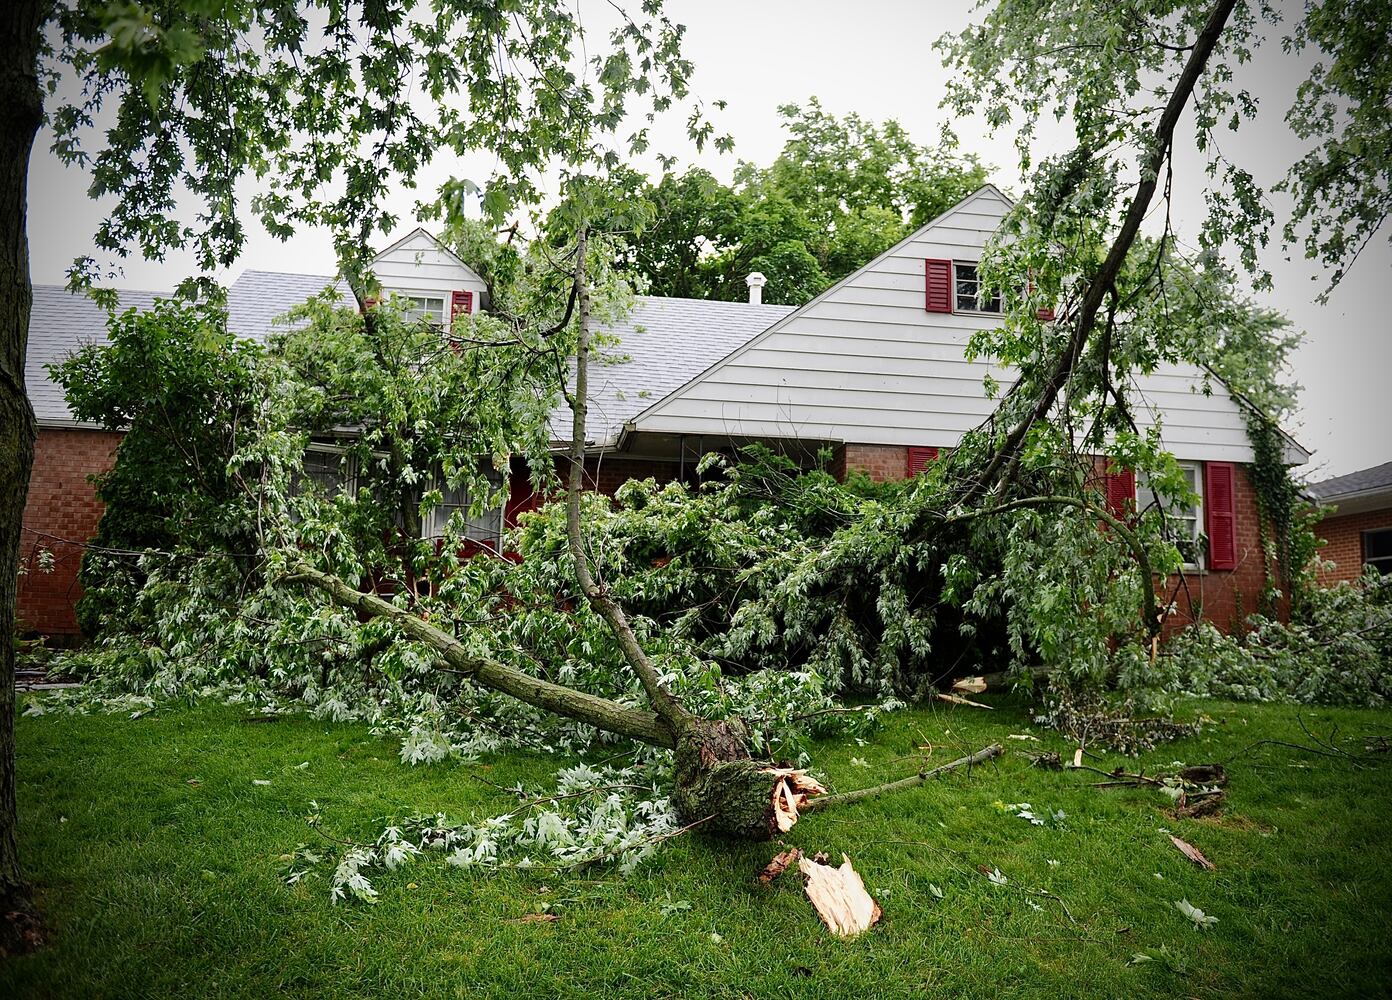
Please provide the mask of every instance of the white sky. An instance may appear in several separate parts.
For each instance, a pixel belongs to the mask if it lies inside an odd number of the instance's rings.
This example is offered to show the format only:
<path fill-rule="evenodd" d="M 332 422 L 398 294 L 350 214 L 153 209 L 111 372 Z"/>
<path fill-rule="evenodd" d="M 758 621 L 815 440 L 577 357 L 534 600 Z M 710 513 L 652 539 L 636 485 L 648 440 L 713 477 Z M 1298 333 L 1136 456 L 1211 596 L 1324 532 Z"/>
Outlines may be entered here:
<path fill-rule="evenodd" d="M 935 142 L 947 117 L 938 106 L 947 75 L 931 43 L 943 32 L 968 24 L 971 4 L 953 0 L 863 0 L 853 5 L 825 0 L 667 0 L 671 15 L 688 26 L 687 53 L 695 64 L 694 90 L 707 102 L 723 98 L 730 103 L 717 122 L 736 139 L 734 157 L 705 153 L 695 161 L 727 180 L 737 158 L 768 164 L 784 143 L 776 106 L 818 96 L 828 111 L 899 120 L 921 143 Z M 1293 433 L 1316 454 L 1306 473 L 1316 480 L 1392 460 L 1392 327 L 1385 306 L 1392 264 L 1387 225 L 1325 307 L 1314 302 L 1323 278 L 1319 268 L 1300 257 L 1286 261 L 1275 248 L 1265 256 L 1276 286 L 1257 300 L 1287 314 L 1308 339 L 1296 358 L 1296 376 L 1303 385 L 1302 412 Z M 59 163 L 47 150 L 49 135 L 41 134 L 32 163 L 29 228 L 33 274 L 36 283 L 61 283 L 72 258 L 87 252 L 103 208 L 86 197 L 87 178 Z M 1304 68 L 1271 43 L 1241 72 L 1240 81 L 1262 101 L 1263 116 L 1244 130 L 1229 152 L 1269 186 L 1300 151 L 1282 121 Z M 304 231 L 283 244 L 253 226 L 243 267 L 329 274 L 336 268 L 328 235 Z M 1008 190 L 1019 188 L 1011 133 L 988 137 L 978 122 L 953 123 L 964 145 L 992 168 L 992 179 Z M 1182 233 L 1191 237 L 1201 213 L 1204 176 L 1196 153 L 1177 158 L 1175 217 Z M 170 289 L 187 271 L 186 261 L 128 261 L 118 287 Z M 420 180 L 423 194 L 451 173 L 482 181 L 491 165 L 483 159 L 437 167 Z M 595 46 L 610 10 L 604 3 L 583 4 Z M 675 121 L 654 147 L 682 153 L 680 122 Z M 392 206 L 408 229 L 416 194 L 404 191 Z M 1061 147 L 1068 138 L 1056 132 L 1043 137 Z M 1279 220 L 1284 206 L 1273 201 Z"/>

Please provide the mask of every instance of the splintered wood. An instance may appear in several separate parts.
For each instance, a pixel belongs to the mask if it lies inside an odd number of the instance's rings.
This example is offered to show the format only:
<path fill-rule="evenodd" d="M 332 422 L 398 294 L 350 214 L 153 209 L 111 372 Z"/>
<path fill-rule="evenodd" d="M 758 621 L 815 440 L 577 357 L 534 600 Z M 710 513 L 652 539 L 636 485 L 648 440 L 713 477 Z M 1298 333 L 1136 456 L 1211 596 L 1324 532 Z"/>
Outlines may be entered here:
<path fill-rule="evenodd" d="M 952 691 L 964 694 L 982 694 L 989 688 L 984 676 L 962 677 L 952 684 Z"/>
<path fill-rule="evenodd" d="M 799 859 L 799 869 L 806 880 L 805 891 L 824 924 L 835 934 L 842 937 L 850 937 L 860 934 L 878 922 L 882 914 L 880 907 L 868 893 L 858 873 L 854 870 L 848 857 L 843 854 L 843 864 L 837 869 L 805 857 Z"/>
<path fill-rule="evenodd" d="M 788 832 L 799 819 L 799 812 L 810 796 L 825 794 L 827 789 L 800 769 L 786 768 L 768 768 L 763 771 L 773 776 L 772 803 L 774 818 L 780 832 Z"/>
<path fill-rule="evenodd" d="M 776 855 L 757 877 L 758 881 L 765 885 L 770 884 L 792 865 L 802 857 L 800 849 L 793 848 Z"/>

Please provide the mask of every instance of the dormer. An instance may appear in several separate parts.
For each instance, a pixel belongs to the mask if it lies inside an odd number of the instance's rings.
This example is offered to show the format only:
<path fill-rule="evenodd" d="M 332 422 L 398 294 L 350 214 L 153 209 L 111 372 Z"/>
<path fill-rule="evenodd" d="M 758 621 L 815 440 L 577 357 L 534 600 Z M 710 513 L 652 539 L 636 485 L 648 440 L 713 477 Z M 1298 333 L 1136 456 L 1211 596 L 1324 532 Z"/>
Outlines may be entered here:
<path fill-rule="evenodd" d="M 410 306 L 409 315 L 441 322 L 462 314 L 472 314 L 487 308 L 485 283 L 476 272 L 423 228 L 417 228 L 379 253 L 373 258 L 373 268 L 384 295 L 396 295 Z"/>

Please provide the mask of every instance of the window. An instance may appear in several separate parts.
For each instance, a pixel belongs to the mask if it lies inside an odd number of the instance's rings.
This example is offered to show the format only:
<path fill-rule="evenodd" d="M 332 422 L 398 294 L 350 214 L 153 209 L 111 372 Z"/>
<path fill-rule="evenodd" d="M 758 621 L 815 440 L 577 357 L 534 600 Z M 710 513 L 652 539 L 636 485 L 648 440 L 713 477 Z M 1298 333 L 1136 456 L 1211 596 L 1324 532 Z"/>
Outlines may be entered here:
<path fill-rule="evenodd" d="M 1203 479 L 1199 465 L 1180 463 L 1189 488 L 1199 497 L 1200 502 L 1191 507 L 1183 508 L 1169 504 L 1165 510 L 1166 521 L 1170 538 L 1178 548 L 1188 568 L 1197 568 L 1201 566 L 1202 545 L 1200 511 Z M 1140 473 L 1136 479 L 1136 504 L 1138 513 L 1151 508 L 1159 509 L 1159 503 L 1154 493 L 1150 488 L 1145 473 Z"/>
<path fill-rule="evenodd" d="M 1372 567 L 1383 575 L 1392 574 L 1392 528 L 1382 528 L 1363 532 L 1363 562 L 1365 566 Z"/>
<path fill-rule="evenodd" d="M 293 478 L 293 489 L 298 493 L 311 489 L 327 495 L 351 492 L 354 482 L 354 471 L 352 458 L 337 447 L 326 445 L 310 445 L 304 455 L 301 469 L 296 472 Z"/>
<path fill-rule="evenodd" d="M 465 487 L 451 487 L 440 481 L 436 487 L 441 490 L 442 500 L 429 513 L 424 521 L 423 527 L 425 538 L 441 538 L 450 519 L 458 511 L 464 519 L 464 537 L 470 540 L 496 550 L 500 544 L 502 528 L 503 510 L 501 506 L 476 517 L 469 516 L 468 512 L 472 499 Z M 496 487 L 502 485 L 502 477 L 491 469 L 488 473 L 489 481 Z"/>
<path fill-rule="evenodd" d="M 438 326 L 443 324 L 445 315 L 445 301 L 443 297 L 403 295 L 400 301 L 404 307 L 403 314 L 407 322 L 427 322 Z"/>
<path fill-rule="evenodd" d="M 1002 310 L 1001 298 L 998 292 L 991 293 L 989 298 L 984 298 L 978 271 L 978 267 L 976 263 L 953 262 L 955 293 L 955 312 L 979 312 L 999 314 Z"/>

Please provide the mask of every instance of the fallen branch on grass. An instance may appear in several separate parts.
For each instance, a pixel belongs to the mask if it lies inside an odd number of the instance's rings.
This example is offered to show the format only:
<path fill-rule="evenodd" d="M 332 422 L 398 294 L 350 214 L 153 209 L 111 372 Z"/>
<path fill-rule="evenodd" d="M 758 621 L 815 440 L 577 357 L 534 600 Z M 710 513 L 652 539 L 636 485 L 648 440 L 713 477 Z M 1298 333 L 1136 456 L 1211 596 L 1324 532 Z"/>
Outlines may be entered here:
<path fill-rule="evenodd" d="M 979 765 L 999 756 L 1004 751 L 1000 744 L 992 744 L 970 755 L 932 769 L 922 770 L 916 775 L 879 785 L 833 795 L 822 796 L 808 801 L 801 811 L 810 812 L 834 806 L 847 804 L 910 788 L 958 769 Z"/>

